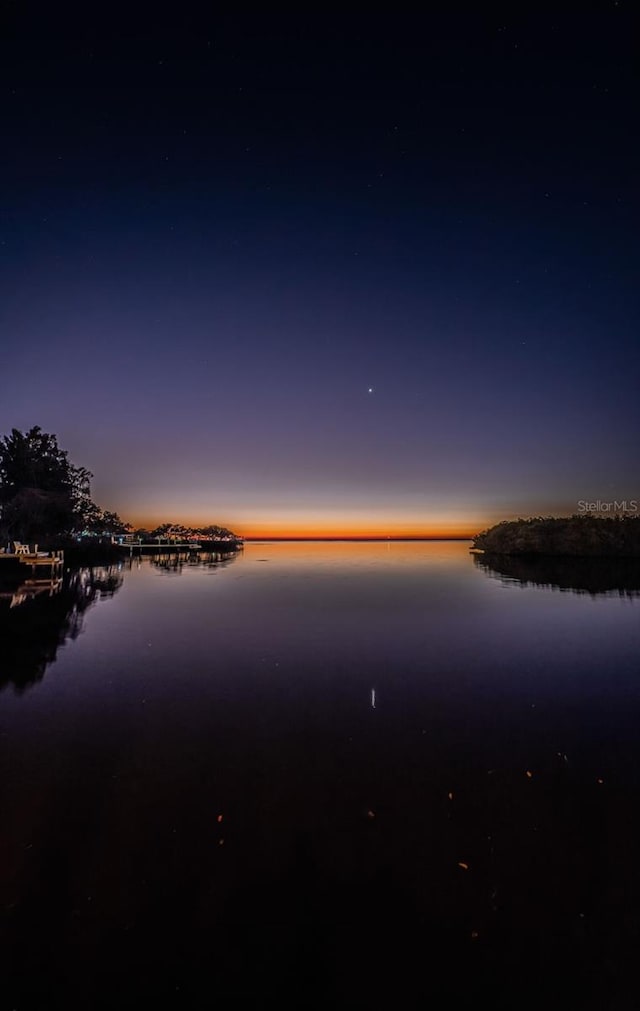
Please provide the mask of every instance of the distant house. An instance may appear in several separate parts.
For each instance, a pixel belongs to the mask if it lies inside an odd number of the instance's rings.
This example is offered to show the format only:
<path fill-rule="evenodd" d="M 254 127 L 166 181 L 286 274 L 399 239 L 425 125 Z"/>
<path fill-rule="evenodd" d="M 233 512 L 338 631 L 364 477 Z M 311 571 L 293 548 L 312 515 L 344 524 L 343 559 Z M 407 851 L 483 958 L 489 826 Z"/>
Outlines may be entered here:
<path fill-rule="evenodd" d="M 111 536 L 111 542 L 114 544 L 129 545 L 138 542 L 138 538 L 132 533 L 121 533 L 119 534 L 115 534 Z"/>

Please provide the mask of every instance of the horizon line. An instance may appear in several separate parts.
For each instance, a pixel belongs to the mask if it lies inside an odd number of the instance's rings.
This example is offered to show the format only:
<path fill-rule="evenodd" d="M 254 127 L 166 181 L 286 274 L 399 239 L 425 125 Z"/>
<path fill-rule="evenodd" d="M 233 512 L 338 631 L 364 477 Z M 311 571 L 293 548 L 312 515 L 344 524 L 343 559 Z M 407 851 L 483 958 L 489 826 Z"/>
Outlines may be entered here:
<path fill-rule="evenodd" d="M 396 542 L 405 541 L 472 541 L 476 535 L 472 535 L 339 535 L 290 535 L 240 536 L 244 542 L 259 542 L 266 541 L 287 542 L 294 541 L 298 542 L 327 541 L 365 541 L 386 542 L 391 541 Z"/>

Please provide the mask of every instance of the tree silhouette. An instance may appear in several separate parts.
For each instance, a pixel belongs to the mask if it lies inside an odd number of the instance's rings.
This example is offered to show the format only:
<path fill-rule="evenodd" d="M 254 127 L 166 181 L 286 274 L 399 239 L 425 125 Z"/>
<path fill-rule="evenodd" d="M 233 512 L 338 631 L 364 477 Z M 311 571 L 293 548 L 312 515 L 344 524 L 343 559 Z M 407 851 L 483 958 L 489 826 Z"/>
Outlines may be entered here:
<path fill-rule="evenodd" d="M 98 507 L 94 505 L 94 512 L 86 518 L 85 528 L 88 532 L 103 537 L 109 537 L 125 533 L 131 530 L 131 526 L 123 521 L 116 512 L 106 510 L 102 510 Z"/>
<path fill-rule="evenodd" d="M 536 517 L 502 522 L 474 537 L 474 546 L 488 553 L 510 555 L 524 555 L 528 554 L 582 556 L 617 556 L 640 557 L 640 516 L 631 513 L 604 517 L 580 514 L 569 517 Z"/>
<path fill-rule="evenodd" d="M 26 541 L 41 541 L 70 534 L 82 528 L 97 510 L 90 497 L 90 480 L 92 475 L 86 468 L 73 465 L 69 460 L 67 452 L 59 448 L 56 436 L 42 431 L 38 425 L 23 433 L 14 428 L 10 435 L 0 439 L 0 519 L 3 537 Z"/>
<path fill-rule="evenodd" d="M 55 661 L 59 647 L 68 639 L 75 639 L 80 634 L 85 612 L 96 602 L 114 595 L 122 585 L 124 574 L 118 566 L 79 569 L 66 576 L 60 589 L 49 594 L 37 595 L 18 606 L 11 606 L 9 593 L 0 594 L 0 637 L 4 645 L 4 660 L 0 676 L 0 691 L 10 684 L 16 692 L 22 692 L 43 677 L 47 668 Z"/>

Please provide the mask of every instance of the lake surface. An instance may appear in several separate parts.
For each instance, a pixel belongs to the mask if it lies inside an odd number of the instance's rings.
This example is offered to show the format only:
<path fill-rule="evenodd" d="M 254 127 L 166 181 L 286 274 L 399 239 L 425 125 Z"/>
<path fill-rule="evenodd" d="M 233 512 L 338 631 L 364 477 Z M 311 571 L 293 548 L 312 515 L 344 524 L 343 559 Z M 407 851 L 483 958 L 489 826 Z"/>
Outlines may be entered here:
<path fill-rule="evenodd" d="M 640 599 L 627 575 L 621 591 L 599 573 L 591 593 L 588 575 L 556 575 L 498 573 L 460 543 L 253 543 L 231 560 L 141 561 L 71 574 L 61 593 L 0 599 L 0 747 L 2 1007 L 268 1007 L 272 999 L 300 1007 L 421 1006 L 487 998 L 493 1007 L 635 1007 L 635 962 L 640 941 Z"/>

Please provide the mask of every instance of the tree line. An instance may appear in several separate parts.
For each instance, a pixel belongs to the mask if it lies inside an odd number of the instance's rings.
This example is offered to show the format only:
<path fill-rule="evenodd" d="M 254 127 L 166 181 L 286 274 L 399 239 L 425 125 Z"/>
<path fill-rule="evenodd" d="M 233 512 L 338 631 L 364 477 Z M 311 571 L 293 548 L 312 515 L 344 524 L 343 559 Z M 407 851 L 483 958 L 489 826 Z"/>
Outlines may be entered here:
<path fill-rule="evenodd" d="M 25 432 L 13 428 L 10 434 L 0 439 L 0 542 L 17 541 L 55 545 L 84 536 L 95 537 L 112 537 L 132 532 L 131 525 L 123 521 L 116 512 L 101 508 L 91 498 L 91 472 L 84 467 L 73 464 L 69 459 L 68 452 L 59 447 L 56 435 L 44 432 L 38 425 Z M 214 525 L 193 529 L 165 522 L 151 531 L 141 529 L 135 532 L 142 540 L 146 537 L 155 539 L 181 533 L 185 536 L 195 534 L 212 539 L 229 539 L 235 536 L 224 527 Z"/>
<path fill-rule="evenodd" d="M 174 523 L 163 523 L 153 529 L 139 528 L 133 531 L 134 538 L 142 541 L 157 540 L 172 540 L 185 542 L 195 538 L 201 538 L 205 540 L 238 540 L 237 535 L 227 528 L 216 524 L 195 527 Z"/>
<path fill-rule="evenodd" d="M 611 516 L 599 516 L 591 514 L 579 514 L 568 517 L 535 517 L 502 522 L 479 534 L 474 539 L 475 548 L 498 555 L 528 555 L 613 556 L 640 557 L 640 515 L 628 513 Z"/>

